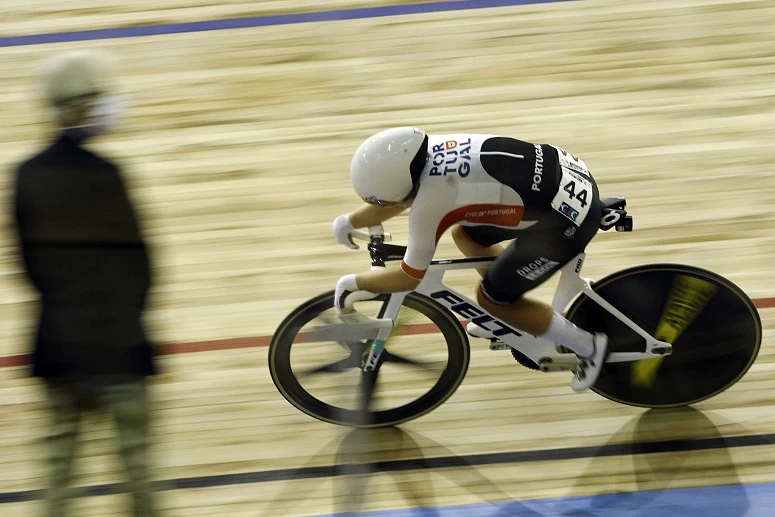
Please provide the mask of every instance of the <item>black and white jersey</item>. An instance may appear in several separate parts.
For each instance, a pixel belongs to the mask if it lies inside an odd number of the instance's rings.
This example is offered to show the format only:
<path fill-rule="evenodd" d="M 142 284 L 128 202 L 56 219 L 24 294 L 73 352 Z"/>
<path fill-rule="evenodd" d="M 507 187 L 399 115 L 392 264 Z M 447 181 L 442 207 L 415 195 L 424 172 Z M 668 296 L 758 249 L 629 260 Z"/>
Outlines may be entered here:
<path fill-rule="evenodd" d="M 556 211 L 566 217 L 571 225 L 580 226 L 586 218 L 592 199 L 592 182 L 585 163 L 560 148 L 545 144 L 535 144 L 501 136 L 474 134 L 451 134 L 447 135 L 429 135 L 429 158 L 420 178 L 419 188 L 409 216 L 409 236 L 407 253 L 401 266 L 406 273 L 417 279 L 422 278 L 433 257 L 438 242 L 443 233 L 453 225 L 460 224 L 466 227 L 488 226 L 514 230 L 523 230 L 535 225 L 544 214 Z"/>

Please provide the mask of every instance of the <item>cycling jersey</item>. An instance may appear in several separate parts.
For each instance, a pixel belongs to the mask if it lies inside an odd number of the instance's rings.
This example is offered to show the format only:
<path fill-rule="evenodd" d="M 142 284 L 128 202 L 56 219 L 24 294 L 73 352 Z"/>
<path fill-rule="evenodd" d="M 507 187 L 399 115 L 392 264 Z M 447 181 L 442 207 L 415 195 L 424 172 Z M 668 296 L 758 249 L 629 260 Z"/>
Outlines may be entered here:
<path fill-rule="evenodd" d="M 484 286 L 488 295 L 492 290 L 504 291 L 492 301 L 504 303 L 536 285 L 582 250 L 597 231 L 600 218 L 599 198 L 596 186 L 584 162 L 560 148 L 546 144 L 535 144 L 501 136 L 472 134 L 451 134 L 447 135 L 429 135 L 428 160 L 419 180 L 419 188 L 409 216 L 409 235 L 407 252 L 401 265 L 404 272 L 416 279 L 422 278 L 433 257 L 438 242 L 443 233 L 453 225 L 460 224 L 471 239 L 484 246 L 519 237 L 521 243 L 520 250 L 507 250 L 491 268 Z M 512 277 L 506 270 L 516 270 L 523 267 L 543 274 L 529 274 L 531 284 L 524 284 L 525 276 Z M 501 277 L 499 283 L 492 280 L 497 276 Z M 523 237 L 530 237 L 530 242 L 524 242 Z"/>

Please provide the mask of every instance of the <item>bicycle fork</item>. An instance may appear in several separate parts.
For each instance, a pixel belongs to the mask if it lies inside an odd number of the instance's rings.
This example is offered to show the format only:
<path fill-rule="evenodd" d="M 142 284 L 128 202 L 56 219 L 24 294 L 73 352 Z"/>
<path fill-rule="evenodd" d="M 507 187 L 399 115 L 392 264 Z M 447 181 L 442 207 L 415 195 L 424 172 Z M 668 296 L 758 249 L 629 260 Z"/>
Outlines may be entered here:
<path fill-rule="evenodd" d="M 390 320 L 391 326 L 381 326 L 378 331 L 377 336 L 373 341 L 370 350 L 363 367 L 363 371 L 368 372 L 376 370 L 381 356 L 385 349 L 385 344 L 393 330 L 398 312 L 408 292 L 402 293 L 393 293 L 390 298 L 382 314 L 379 315 L 378 320 Z"/>
<path fill-rule="evenodd" d="M 377 367 L 380 358 L 385 348 L 384 346 L 390 331 L 385 332 L 381 330 L 377 338 L 374 339 L 369 353 L 362 371 L 369 372 L 374 371 Z"/>

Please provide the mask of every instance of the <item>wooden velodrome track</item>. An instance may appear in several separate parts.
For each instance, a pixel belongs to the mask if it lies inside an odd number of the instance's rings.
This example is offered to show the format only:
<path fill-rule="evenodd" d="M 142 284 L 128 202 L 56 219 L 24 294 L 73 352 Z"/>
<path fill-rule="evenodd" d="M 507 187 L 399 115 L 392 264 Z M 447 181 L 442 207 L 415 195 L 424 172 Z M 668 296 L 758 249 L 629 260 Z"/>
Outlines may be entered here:
<path fill-rule="evenodd" d="M 158 343 L 203 343 L 201 352 L 163 355 L 154 385 L 154 476 L 160 480 L 195 480 L 159 495 L 164 515 L 238 515 L 305 516 L 347 511 L 496 502 L 631 491 L 775 481 L 772 444 L 679 452 L 554 455 L 524 461 L 526 451 L 608 446 L 673 439 L 698 440 L 768 435 L 775 425 L 774 271 L 775 123 L 775 5 L 768 1 L 672 0 L 591 0 L 346 20 L 2 48 L 2 206 L 8 206 L 10 167 L 42 144 L 49 131 L 36 94 L 36 65 L 56 50 L 90 47 L 105 49 L 119 58 L 122 87 L 134 104 L 122 131 L 96 145 L 122 161 L 154 250 L 158 280 L 147 321 Z M 738 386 L 692 409 L 656 413 L 614 404 L 592 393 L 574 395 L 566 375 L 532 373 L 473 339 L 472 363 L 463 386 L 448 403 L 427 416 L 396 429 L 356 433 L 318 422 L 295 410 L 274 389 L 266 365 L 266 338 L 296 304 L 332 286 L 340 275 L 366 268 L 366 254 L 337 247 L 329 230 L 332 218 L 357 206 L 346 175 L 351 154 L 362 138 L 383 127 L 418 124 L 431 132 L 462 131 L 499 133 L 560 145 L 585 158 L 605 193 L 627 195 L 637 230 L 631 234 L 601 234 L 590 247 L 585 274 L 594 278 L 643 262 L 681 262 L 708 268 L 729 277 L 758 301 L 766 332 L 758 361 Z M 24 283 L 6 209 L 3 213 L 2 284 L 0 399 L 0 498 L 4 517 L 31 515 L 43 508 L 35 491 L 46 485 L 40 442 L 46 427 L 42 391 L 17 356 L 29 351 L 32 294 Z M 372 6 L 355 0 L 240 2 L 170 0 L 57 2 L 32 0 L 10 8 L 0 25 L 0 37 Z M 122 479 L 107 416 L 90 416 L 77 469 L 79 485 L 109 485 Z M 323 468 L 353 462 L 464 456 L 514 452 L 502 462 L 336 477 Z M 120 514 L 124 496 L 109 494 L 79 499 L 78 516 Z M 477 277 L 470 271 L 453 274 L 452 284 L 471 291 Z M 405 215 L 387 226 L 400 242 L 406 236 Z M 449 236 L 444 237 L 438 255 L 455 255 Z M 599 515 L 567 506 L 558 515 Z M 546 299 L 554 282 L 535 293 Z M 302 468 L 321 475 L 295 475 Z"/>

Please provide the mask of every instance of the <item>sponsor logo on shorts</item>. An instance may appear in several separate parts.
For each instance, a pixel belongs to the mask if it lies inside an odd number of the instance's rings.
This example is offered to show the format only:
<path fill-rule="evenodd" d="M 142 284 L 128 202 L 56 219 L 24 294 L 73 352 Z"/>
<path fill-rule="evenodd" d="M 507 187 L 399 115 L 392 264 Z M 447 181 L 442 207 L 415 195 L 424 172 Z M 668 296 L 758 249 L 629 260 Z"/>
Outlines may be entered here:
<path fill-rule="evenodd" d="M 573 221 L 576 221 L 579 214 L 579 211 L 575 209 L 565 202 L 562 202 L 559 211 L 564 215 Z"/>
<path fill-rule="evenodd" d="M 574 226 L 567 228 L 564 232 L 564 236 L 567 238 L 571 238 L 575 235 L 576 231 L 576 227 L 572 227 Z"/>
<path fill-rule="evenodd" d="M 520 276 L 529 280 L 534 281 L 539 278 L 558 265 L 559 265 L 559 262 L 553 261 L 543 257 L 531 262 L 525 266 L 521 267 L 517 271 Z"/>

